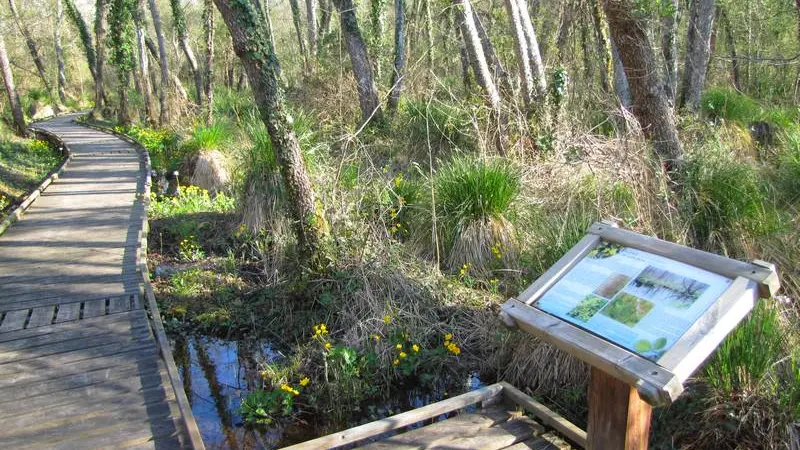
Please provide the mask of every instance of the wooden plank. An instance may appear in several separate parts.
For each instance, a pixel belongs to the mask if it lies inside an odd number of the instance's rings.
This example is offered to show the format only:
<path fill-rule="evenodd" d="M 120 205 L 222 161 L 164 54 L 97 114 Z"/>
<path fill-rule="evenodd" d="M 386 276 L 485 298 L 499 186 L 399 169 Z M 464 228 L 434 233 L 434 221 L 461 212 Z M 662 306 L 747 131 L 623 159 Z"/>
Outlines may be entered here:
<path fill-rule="evenodd" d="M 136 310 L 140 310 L 143 309 L 143 305 L 141 297 L 141 294 L 137 293 L 132 295 L 132 309 Z"/>
<path fill-rule="evenodd" d="M 511 298 L 501 306 L 501 310 L 507 314 L 521 330 L 534 335 L 556 347 L 571 354 L 594 367 L 598 367 L 631 385 L 635 385 L 644 398 L 653 405 L 668 404 L 675 400 L 683 391 L 683 387 L 679 379 L 667 370 L 653 362 L 544 312 Z"/>
<path fill-rule="evenodd" d="M 60 342 L 91 337 L 102 339 L 102 336 L 110 334 L 135 333 L 144 330 L 149 330 L 149 324 L 136 322 L 125 321 L 121 321 L 99 326 L 96 324 L 82 328 L 65 330 L 62 332 L 54 332 L 35 335 L 22 339 L 18 339 L 5 342 L 0 342 L 0 355 L 15 351 L 26 349 L 30 349 L 35 352 L 37 347 L 52 345 Z"/>
<path fill-rule="evenodd" d="M 0 323 L 0 333 L 19 330 L 23 329 L 29 314 L 28 308 L 23 310 L 19 310 L 6 312 L 2 323 Z"/>
<path fill-rule="evenodd" d="M 588 399 L 589 405 L 588 438 L 587 450 L 647 450 L 652 412 L 652 407 L 646 402 L 641 399 L 636 389 L 599 369 L 592 367 Z"/>
<path fill-rule="evenodd" d="M 109 304 L 108 309 L 109 314 L 113 314 L 123 312 L 130 310 L 131 304 L 131 297 L 128 295 L 124 296 L 114 297 L 109 300 Z"/>
<path fill-rule="evenodd" d="M 538 421 L 549 427 L 554 429 L 566 437 L 573 442 L 584 448 L 587 446 L 587 436 L 586 432 L 566 419 L 506 382 L 499 382 L 504 387 L 503 395 L 510 403 L 521 406 L 524 410 L 534 415 Z"/>
<path fill-rule="evenodd" d="M 31 328 L 43 326 L 52 324 L 53 319 L 55 311 L 55 305 L 51 306 L 47 306 L 35 308 L 32 310 L 30 318 L 28 324 L 26 328 Z"/>
<path fill-rule="evenodd" d="M 520 442 L 527 440 L 533 436 L 534 422 L 524 417 L 505 422 L 493 427 L 487 428 L 482 430 L 474 436 L 461 437 L 455 436 L 450 440 L 428 448 L 436 450 L 472 450 L 476 449 L 487 450 L 500 450 Z"/>
<path fill-rule="evenodd" d="M 106 311 L 106 299 L 97 299 L 84 302 L 82 317 L 87 318 L 96 317 L 105 315 Z"/>
<path fill-rule="evenodd" d="M 576 265 L 588 253 L 599 244 L 600 240 L 598 236 L 589 234 L 583 238 L 532 284 L 518 296 L 518 300 L 527 304 L 531 304 L 537 300 L 564 275 Z"/>
<path fill-rule="evenodd" d="M 74 321 L 80 319 L 80 311 L 81 303 L 77 302 L 71 303 L 59 304 L 57 315 L 54 323 L 60 323 Z"/>
<path fill-rule="evenodd" d="M 116 323 L 123 323 L 128 322 L 132 324 L 147 324 L 147 317 L 143 311 L 135 311 L 133 312 L 119 314 L 112 316 L 103 316 L 92 318 L 84 319 L 79 322 L 52 325 L 48 326 L 24 330 L 19 330 L 0 334 L 0 343 L 49 334 L 65 332 L 71 330 L 82 329 L 86 327 L 97 327 L 106 328 Z"/>
<path fill-rule="evenodd" d="M 114 344 L 118 345 L 120 352 L 129 345 L 134 345 L 144 341 L 149 341 L 151 337 L 149 329 L 141 328 L 134 332 L 94 335 L 52 343 L 51 344 L 0 352 L 0 373 L 5 373 L 8 363 L 19 363 L 45 357 L 50 357 L 75 352 L 81 352 L 95 348 Z"/>
<path fill-rule="evenodd" d="M 410 425 L 478 403 L 501 394 L 503 389 L 502 385 L 494 384 L 489 386 L 419 408 L 343 431 L 291 446 L 285 450 L 307 450 L 337 447 L 360 441 L 391 431 L 397 430 Z"/>
<path fill-rule="evenodd" d="M 757 282 L 762 288 L 762 296 L 771 297 L 781 287 L 775 270 L 763 266 L 735 260 L 648 236 L 600 223 L 595 223 L 589 228 L 589 233 L 609 241 L 655 254 L 718 274 L 733 279 L 741 276 Z"/>
<path fill-rule="evenodd" d="M 508 420 L 511 415 L 503 408 L 492 408 L 474 413 L 462 413 L 457 416 L 399 434 L 359 448 L 365 450 L 413 450 L 430 447 L 442 442 L 451 440 L 453 436 L 474 436 L 484 429 Z"/>
<path fill-rule="evenodd" d="M 560 448 L 547 440 L 539 438 L 533 438 L 520 443 L 515 444 L 503 450 L 560 450 Z"/>
<path fill-rule="evenodd" d="M 682 382 L 686 381 L 725 338 L 744 318 L 753 308 L 759 296 L 757 285 L 754 281 L 742 277 L 738 277 L 719 298 L 667 351 L 657 362 L 674 373 Z"/>

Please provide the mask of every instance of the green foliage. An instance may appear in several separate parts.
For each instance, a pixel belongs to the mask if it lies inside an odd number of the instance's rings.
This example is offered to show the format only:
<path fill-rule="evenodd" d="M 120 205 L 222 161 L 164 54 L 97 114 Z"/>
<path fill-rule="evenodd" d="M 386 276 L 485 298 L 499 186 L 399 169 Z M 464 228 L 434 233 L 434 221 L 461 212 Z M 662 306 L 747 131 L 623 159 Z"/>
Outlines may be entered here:
<path fill-rule="evenodd" d="M 149 128 L 133 125 L 128 127 L 116 127 L 115 131 L 126 134 L 134 139 L 147 149 L 150 156 L 153 169 L 171 171 L 176 170 L 185 156 L 178 146 L 179 136 L 171 131 L 165 130 L 157 130 Z"/>
<path fill-rule="evenodd" d="M 403 173 L 398 173 L 391 181 L 383 192 L 381 199 L 381 206 L 383 209 L 383 218 L 391 235 L 398 237 L 408 237 L 411 224 L 414 219 L 415 210 L 423 201 L 424 190 L 421 184 L 414 180 L 407 179 Z"/>
<path fill-rule="evenodd" d="M 715 120 L 720 119 L 736 122 L 742 125 L 746 126 L 760 118 L 761 114 L 761 107 L 756 101 L 745 95 L 739 93 L 733 90 L 720 88 L 712 88 L 703 92 L 701 99 L 701 109 L 707 117 Z"/>
<path fill-rule="evenodd" d="M 170 0 L 170 5 L 173 19 L 174 27 L 179 39 L 183 39 L 187 37 L 186 18 L 179 0 Z"/>
<path fill-rule="evenodd" d="M 770 386 L 762 383 L 767 375 L 773 370 L 773 366 L 786 355 L 786 337 L 780 323 L 779 311 L 774 301 L 760 300 L 748 319 L 738 326 L 717 349 L 704 370 L 707 383 L 727 397 L 739 393 L 762 389 Z"/>
<path fill-rule="evenodd" d="M 437 171 L 435 183 L 437 209 L 443 223 L 451 230 L 456 233 L 468 223 L 485 219 L 502 217 L 516 198 L 520 187 L 520 174 L 507 160 L 499 159 L 484 161 L 469 157 L 457 157 Z"/>
<path fill-rule="evenodd" d="M 207 191 L 194 186 L 180 186 L 180 195 L 173 197 L 166 197 L 159 200 L 155 194 L 151 194 L 151 200 L 149 213 L 150 219 L 162 219 L 198 213 L 228 213 L 234 211 L 235 207 L 235 201 L 233 198 L 221 193 L 212 198 Z"/>
<path fill-rule="evenodd" d="M 781 228 L 781 218 L 770 202 L 767 189 L 755 167 L 728 154 L 723 149 L 713 148 L 708 150 L 701 150 L 692 155 L 686 163 L 686 172 L 683 192 L 686 205 L 686 212 L 693 228 L 697 244 L 708 247 L 712 243 L 739 235 L 742 231 L 756 235 L 764 235 Z"/>
<path fill-rule="evenodd" d="M 136 0 L 112 0 L 108 16 L 109 31 L 108 42 L 110 49 L 109 62 L 118 69 L 122 85 L 127 84 L 131 73 L 134 70 L 135 64 L 136 45 L 135 40 L 135 26 L 133 21 L 133 17 L 137 7 Z"/>
<path fill-rule="evenodd" d="M 402 108 L 408 118 L 408 127 L 413 141 L 420 144 L 430 142 L 434 148 L 456 148 L 464 150 L 468 150 L 474 147 L 474 138 L 468 133 L 472 126 L 469 113 L 463 107 L 439 101 L 426 102 L 410 100 L 402 103 Z"/>
<path fill-rule="evenodd" d="M 88 64 L 90 67 L 95 67 L 96 63 L 96 53 L 92 42 L 92 38 L 86 22 L 80 12 L 77 8 L 73 0 L 65 0 L 65 8 L 68 16 L 77 30 L 82 44 L 83 51 L 87 59 Z"/>
<path fill-rule="evenodd" d="M 204 151 L 215 150 L 221 150 L 231 139 L 233 133 L 229 127 L 221 123 L 216 123 L 209 126 L 198 126 L 194 128 L 190 137 L 182 146 L 182 151 L 187 154 L 193 154 Z"/>
<path fill-rule="evenodd" d="M 776 169 L 774 173 L 775 183 L 784 199 L 792 203 L 800 201 L 800 130 L 794 129 L 785 134 L 782 138 L 782 144 L 778 153 L 776 163 Z"/>
<path fill-rule="evenodd" d="M 194 235 L 190 235 L 179 243 L 179 257 L 185 261 L 197 261 L 205 258 L 205 253 L 202 248 L 198 243 L 196 238 Z"/>
<path fill-rule="evenodd" d="M 285 390 L 277 389 L 272 390 L 259 390 L 248 393 L 242 402 L 240 408 L 240 412 L 244 421 L 249 424 L 254 425 L 270 425 L 274 423 L 277 418 L 291 416 L 294 405 L 294 394 Z"/>
<path fill-rule="evenodd" d="M 0 140 L 0 193 L 0 212 L 14 203 L 36 185 L 52 170 L 58 165 L 62 158 L 46 141 L 36 140 L 23 140 L 14 138 L 13 140 Z"/>

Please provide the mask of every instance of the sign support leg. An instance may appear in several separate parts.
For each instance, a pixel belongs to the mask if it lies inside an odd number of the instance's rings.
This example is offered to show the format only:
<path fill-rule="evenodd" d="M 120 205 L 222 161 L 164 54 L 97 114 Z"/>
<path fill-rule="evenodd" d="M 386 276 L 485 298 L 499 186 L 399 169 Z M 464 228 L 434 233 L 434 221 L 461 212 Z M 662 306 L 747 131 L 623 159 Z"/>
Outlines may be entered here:
<path fill-rule="evenodd" d="M 588 439 L 587 450 L 647 450 L 652 412 L 652 407 L 641 399 L 636 389 L 624 382 L 619 380 L 597 368 L 592 367 L 588 398 L 589 406 Z"/>

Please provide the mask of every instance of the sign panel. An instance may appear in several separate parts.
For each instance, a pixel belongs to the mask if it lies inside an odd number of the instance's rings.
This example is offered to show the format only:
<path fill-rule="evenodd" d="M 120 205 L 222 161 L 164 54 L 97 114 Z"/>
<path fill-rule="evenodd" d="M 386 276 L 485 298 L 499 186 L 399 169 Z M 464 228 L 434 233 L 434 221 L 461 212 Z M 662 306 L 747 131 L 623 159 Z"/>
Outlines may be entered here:
<path fill-rule="evenodd" d="M 601 240 L 599 245 L 590 252 L 535 302 L 533 306 L 653 361 L 657 361 L 702 315 L 732 283 L 732 279 L 651 253 Z"/>

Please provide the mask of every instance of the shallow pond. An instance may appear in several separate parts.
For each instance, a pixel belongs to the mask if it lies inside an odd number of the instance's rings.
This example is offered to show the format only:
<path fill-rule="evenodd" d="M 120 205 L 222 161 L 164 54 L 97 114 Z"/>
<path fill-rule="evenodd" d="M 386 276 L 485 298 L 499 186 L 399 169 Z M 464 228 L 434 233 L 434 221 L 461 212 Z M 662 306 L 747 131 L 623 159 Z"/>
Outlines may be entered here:
<path fill-rule="evenodd" d="M 235 341 L 204 337 L 173 337 L 171 341 L 176 364 L 195 417 L 207 449 L 268 449 L 277 448 L 308 440 L 324 434 L 324 423 L 293 423 L 268 429 L 264 431 L 257 431 L 245 426 L 238 411 L 241 401 L 250 391 L 260 386 L 258 362 L 275 362 L 283 357 L 269 342 Z M 412 386 L 395 393 L 391 398 L 376 405 L 372 405 L 350 424 L 352 426 L 385 417 L 441 400 L 447 396 L 484 386 L 475 374 L 453 381 L 441 380 L 435 389 L 425 391 Z"/>

